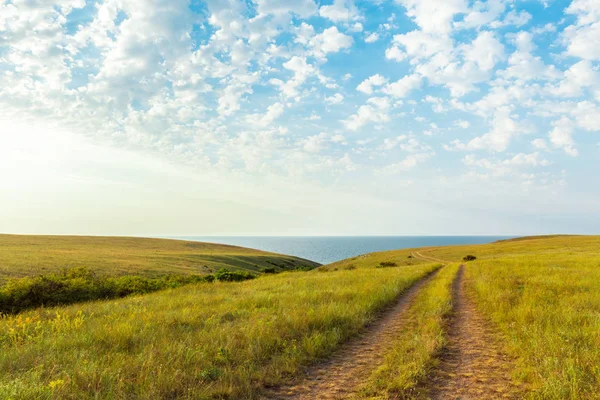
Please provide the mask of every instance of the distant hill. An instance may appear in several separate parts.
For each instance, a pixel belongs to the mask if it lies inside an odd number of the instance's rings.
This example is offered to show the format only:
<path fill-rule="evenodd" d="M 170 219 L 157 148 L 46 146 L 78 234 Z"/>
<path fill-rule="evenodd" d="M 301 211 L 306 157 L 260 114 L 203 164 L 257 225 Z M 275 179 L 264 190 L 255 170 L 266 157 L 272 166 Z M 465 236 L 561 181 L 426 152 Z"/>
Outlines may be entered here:
<path fill-rule="evenodd" d="M 124 237 L 69 236 L 0 235 L 0 282 L 9 278 L 51 273 L 60 271 L 66 268 L 85 267 L 99 274 L 114 275 L 132 274 L 153 276 L 167 273 L 186 274 L 207 274 L 222 268 L 238 271 L 260 272 L 264 268 L 274 268 L 278 270 L 309 269 L 320 265 L 317 263 L 296 257 L 227 245 L 177 240 Z"/>

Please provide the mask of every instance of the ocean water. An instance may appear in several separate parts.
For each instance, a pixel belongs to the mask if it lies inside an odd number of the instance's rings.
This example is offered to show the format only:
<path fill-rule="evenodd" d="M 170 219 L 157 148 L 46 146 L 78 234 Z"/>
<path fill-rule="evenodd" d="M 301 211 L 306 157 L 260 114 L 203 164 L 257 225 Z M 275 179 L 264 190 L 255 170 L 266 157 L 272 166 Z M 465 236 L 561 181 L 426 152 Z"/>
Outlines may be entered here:
<path fill-rule="evenodd" d="M 188 236 L 184 237 L 173 237 L 177 239 L 235 245 L 295 256 L 325 264 L 371 252 L 418 247 L 469 244 L 482 244 L 509 238 L 505 236 L 374 236 L 318 237 L 314 236 L 308 237 L 268 237 L 260 236 L 228 237 L 209 236 L 205 237 L 195 236 Z"/>

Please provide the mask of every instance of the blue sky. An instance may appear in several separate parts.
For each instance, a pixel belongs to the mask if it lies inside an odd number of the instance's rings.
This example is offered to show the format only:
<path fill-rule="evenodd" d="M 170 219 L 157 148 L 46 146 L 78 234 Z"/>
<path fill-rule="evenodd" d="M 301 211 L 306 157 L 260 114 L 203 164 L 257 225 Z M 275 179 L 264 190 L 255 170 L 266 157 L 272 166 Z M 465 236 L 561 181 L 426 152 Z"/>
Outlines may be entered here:
<path fill-rule="evenodd" d="M 291 234 L 467 234 L 598 233 L 600 218 L 600 0 L 333 0 L 213 0 L 207 1 L 165 0 L 45 1 L 0 0 L 0 228 L 3 232 L 154 235 Z"/>

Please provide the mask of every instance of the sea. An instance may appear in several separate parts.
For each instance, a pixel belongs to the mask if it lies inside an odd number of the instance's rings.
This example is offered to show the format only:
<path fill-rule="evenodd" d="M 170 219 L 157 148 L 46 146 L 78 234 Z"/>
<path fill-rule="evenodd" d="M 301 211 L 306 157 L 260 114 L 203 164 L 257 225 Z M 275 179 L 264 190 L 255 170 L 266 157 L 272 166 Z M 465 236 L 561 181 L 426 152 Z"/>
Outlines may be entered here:
<path fill-rule="evenodd" d="M 326 264 L 368 253 L 380 251 L 420 247 L 490 243 L 494 241 L 511 238 L 511 236 L 281 236 L 277 237 L 265 236 L 179 236 L 170 238 L 177 239 L 234 245 L 278 253 L 296 256 L 323 264 Z"/>

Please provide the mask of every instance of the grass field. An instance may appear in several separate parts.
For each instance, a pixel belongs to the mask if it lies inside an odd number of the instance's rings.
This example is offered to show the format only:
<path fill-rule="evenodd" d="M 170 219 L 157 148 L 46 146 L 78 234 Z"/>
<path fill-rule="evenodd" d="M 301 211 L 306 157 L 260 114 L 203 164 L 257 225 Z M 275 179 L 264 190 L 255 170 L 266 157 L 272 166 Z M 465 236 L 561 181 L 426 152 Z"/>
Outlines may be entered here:
<path fill-rule="evenodd" d="M 541 399 L 584 399 L 597 398 L 600 391 L 600 236 L 554 236 L 505 241 L 487 245 L 446 247 L 428 250 L 424 252 L 435 257 L 457 261 L 467 254 L 474 254 L 478 259 L 467 264 L 466 271 L 469 293 L 481 311 L 497 329 L 506 350 L 518 363 L 513 377 L 529 386 L 528 398 Z"/>
<path fill-rule="evenodd" d="M 73 399 L 98 398 L 124 399 L 205 398 L 255 398 L 262 387 L 280 383 L 297 374 L 301 366 L 315 359 L 325 357 L 337 346 L 359 330 L 381 309 L 417 280 L 438 267 L 429 264 L 411 267 L 335 271 L 285 273 L 240 283 L 199 284 L 139 297 L 28 312 L 12 317 L 5 317 L 0 323 L 0 398 Z"/>
<path fill-rule="evenodd" d="M 511 379 L 525 390 L 523 397 L 534 399 L 597 399 L 600 392 L 600 236 L 556 236 L 527 238 L 482 245 L 411 249 L 364 255 L 305 272 L 289 272 L 238 283 L 202 283 L 131 298 L 28 311 L 15 316 L 4 316 L 0 321 L 0 398 L 29 399 L 78 398 L 145 399 L 188 398 L 257 399 L 266 388 L 288 382 L 302 371 L 302 367 L 326 358 L 417 280 L 440 266 L 422 258 L 445 260 L 449 263 L 418 292 L 409 309 L 406 327 L 394 340 L 392 349 L 364 379 L 360 396 L 371 398 L 420 398 L 424 393 L 415 389 L 428 377 L 445 347 L 453 308 L 451 286 L 459 264 L 464 264 L 464 293 L 498 337 L 501 349 L 515 361 Z M 135 254 L 142 261 L 151 252 L 147 247 Z M 477 257 L 474 261 L 461 261 L 467 254 Z M 175 248 L 166 259 L 177 260 Z M 79 252 L 93 258 L 83 245 Z"/>
<path fill-rule="evenodd" d="M 27 276 L 60 272 L 63 268 L 85 267 L 97 273 L 112 276 L 130 274 L 149 276 L 164 274 L 204 274 L 213 272 L 221 268 L 244 271 L 257 272 L 264 268 L 274 268 L 281 270 L 318 266 L 317 263 L 295 257 L 265 252 L 257 250 L 225 245 L 175 240 L 120 237 L 47 236 L 0 235 L 0 283 L 8 278 L 17 278 Z"/>

